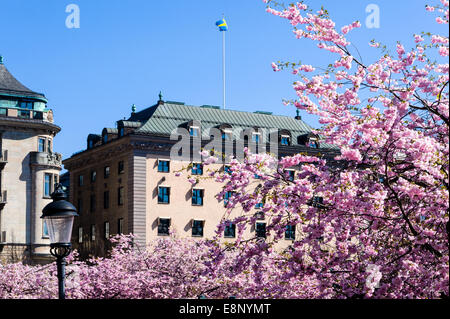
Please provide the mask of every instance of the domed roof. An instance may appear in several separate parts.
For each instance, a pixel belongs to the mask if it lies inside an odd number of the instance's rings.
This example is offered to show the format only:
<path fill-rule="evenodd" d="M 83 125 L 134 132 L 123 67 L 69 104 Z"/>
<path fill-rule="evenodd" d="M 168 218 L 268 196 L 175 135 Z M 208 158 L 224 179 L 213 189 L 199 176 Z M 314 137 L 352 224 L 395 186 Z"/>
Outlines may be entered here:
<path fill-rule="evenodd" d="M 5 66 L 3 62 L 3 58 L 4 57 L 0 56 L 0 96 L 14 96 L 30 98 L 38 99 L 47 102 L 44 94 L 35 92 L 31 90 L 18 81 L 8 70 Z"/>

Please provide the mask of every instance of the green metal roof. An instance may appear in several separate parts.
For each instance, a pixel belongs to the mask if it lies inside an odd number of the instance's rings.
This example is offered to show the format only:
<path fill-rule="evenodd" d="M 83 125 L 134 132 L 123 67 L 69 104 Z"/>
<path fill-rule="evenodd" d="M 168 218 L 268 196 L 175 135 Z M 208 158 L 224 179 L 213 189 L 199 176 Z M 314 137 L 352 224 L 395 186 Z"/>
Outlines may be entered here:
<path fill-rule="evenodd" d="M 209 129 L 223 124 L 227 124 L 231 125 L 232 129 L 245 129 L 251 127 L 256 127 L 266 129 L 288 130 L 291 134 L 292 138 L 292 145 L 297 145 L 297 137 L 312 132 L 313 128 L 301 120 L 296 119 L 292 117 L 277 115 L 273 115 L 266 112 L 248 112 L 224 109 L 205 107 L 193 106 L 170 102 L 166 102 L 151 107 L 133 114 L 129 121 L 140 121 L 144 124 L 134 132 L 144 134 L 153 134 L 170 135 L 175 129 L 192 120 L 200 121 L 202 134 L 205 138 L 209 138 Z M 335 148 L 328 144 L 321 143 L 321 147 L 330 148 Z M 237 132 L 233 131 L 234 138 L 237 138 Z"/>

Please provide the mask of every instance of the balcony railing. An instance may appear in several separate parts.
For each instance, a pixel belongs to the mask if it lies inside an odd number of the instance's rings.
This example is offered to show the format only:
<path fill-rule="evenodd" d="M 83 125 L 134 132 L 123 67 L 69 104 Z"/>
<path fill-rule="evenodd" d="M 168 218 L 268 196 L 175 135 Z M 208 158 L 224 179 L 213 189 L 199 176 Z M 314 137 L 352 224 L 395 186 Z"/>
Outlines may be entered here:
<path fill-rule="evenodd" d="M 30 155 L 30 164 L 35 164 L 40 165 L 57 167 L 61 167 L 62 163 L 62 155 L 59 153 L 36 152 L 35 152 L 31 152 Z"/>
<path fill-rule="evenodd" d="M 52 121 L 47 119 L 47 113 L 30 109 L 0 107 L 0 117 L 14 117 L 24 119 L 35 119 L 37 120 Z"/>

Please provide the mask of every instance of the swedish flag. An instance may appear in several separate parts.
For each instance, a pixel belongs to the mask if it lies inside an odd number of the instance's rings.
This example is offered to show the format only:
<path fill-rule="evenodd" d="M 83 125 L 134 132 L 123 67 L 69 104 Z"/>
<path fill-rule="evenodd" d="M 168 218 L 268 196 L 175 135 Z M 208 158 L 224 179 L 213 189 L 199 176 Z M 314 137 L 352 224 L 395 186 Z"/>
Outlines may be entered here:
<path fill-rule="evenodd" d="M 216 26 L 218 26 L 220 31 L 227 31 L 228 29 L 227 23 L 226 22 L 224 18 L 216 22 Z"/>

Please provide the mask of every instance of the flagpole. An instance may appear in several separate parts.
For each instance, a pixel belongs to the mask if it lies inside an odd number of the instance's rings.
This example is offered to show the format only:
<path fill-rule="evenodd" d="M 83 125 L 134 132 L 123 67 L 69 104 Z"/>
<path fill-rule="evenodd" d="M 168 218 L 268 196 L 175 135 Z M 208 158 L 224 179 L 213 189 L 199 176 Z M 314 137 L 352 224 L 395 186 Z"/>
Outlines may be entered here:
<path fill-rule="evenodd" d="M 226 78 L 225 73 L 225 33 L 227 32 L 223 31 L 222 30 L 223 38 L 223 50 L 222 54 L 223 64 L 223 101 L 223 109 L 227 108 L 226 107 L 226 86 L 225 82 Z"/>

